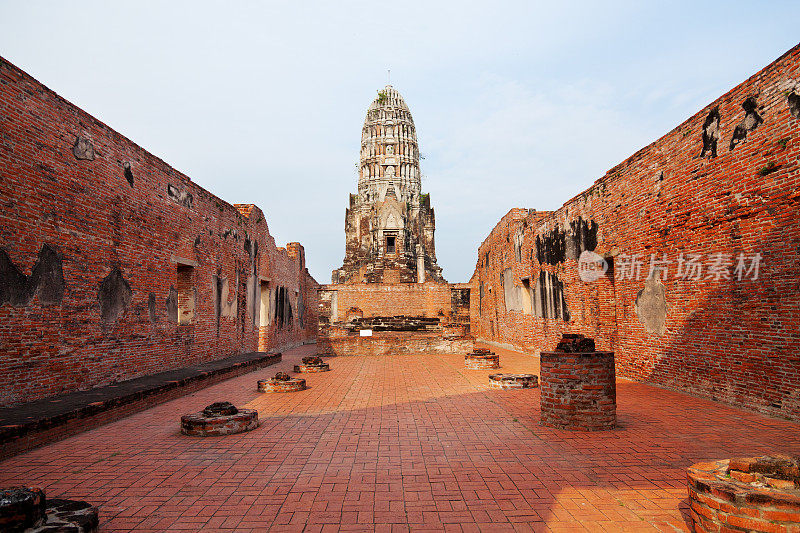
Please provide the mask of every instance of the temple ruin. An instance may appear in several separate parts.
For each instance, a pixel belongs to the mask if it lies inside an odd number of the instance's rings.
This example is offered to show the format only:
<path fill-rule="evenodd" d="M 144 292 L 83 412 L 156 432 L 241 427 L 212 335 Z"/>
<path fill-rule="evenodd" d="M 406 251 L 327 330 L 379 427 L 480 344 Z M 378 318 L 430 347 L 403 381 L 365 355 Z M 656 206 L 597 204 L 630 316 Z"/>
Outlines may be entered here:
<path fill-rule="evenodd" d="M 358 193 L 350 195 L 349 205 L 345 214 L 346 253 L 343 265 L 332 273 L 332 283 L 423 283 L 427 280 L 443 283 L 441 269 L 436 262 L 434 238 L 435 218 L 429 195 L 423 193 L 419 160 L 420 156 L 415 126 L 409 109 L 399 92 L 388 84 L 377 96 L 368 108 L 362 131 L 358 172 Z"/>
<path fill-rule="evenodd" d="M 469 331 L 470 286 L 466 284 L 447 284 L 436 261 L 434 240 L 435 218 L 429 195 L 423 193 L 416 130 L 409 108 L 398 91 L 387 84 L 368 107 L 362 130 L 358 174 L 358 193 L 350 195 L 349 207 L 345 211 L 345 258 L 342 267 L 333 271 L 331 284 L 320 287 L 318 344 L 322 353 L 332 355 L 422 353 L 458 353 L 472 348 L 474 340 Z"/>
<path fill-rule="evenodd" d="M 265 213 L 252 203 L 230 204 L 0 57 L 0 486 L 0 526 L 30 531 L 64 526 L 95 530 L 242 528 L 256 530 L 355 525 L 377 530 L 379 525 L 441 529 L 547 526 L 570 531 L 585 525 L 599 530 L 800 531 L 800 224 L 800 44 L 607 172 L 555 211 L 511 208 L 479 245 L 472 279 L 448 284 L 436 259 L 432 201 L 423 191 L 416 131 L 408 105 L 390 84 L 369 104 L 361 138 L 357 188 L 345 210 L 345 259 L 323 286 L 308 273 L 301 243 L 275 244 Z"/>

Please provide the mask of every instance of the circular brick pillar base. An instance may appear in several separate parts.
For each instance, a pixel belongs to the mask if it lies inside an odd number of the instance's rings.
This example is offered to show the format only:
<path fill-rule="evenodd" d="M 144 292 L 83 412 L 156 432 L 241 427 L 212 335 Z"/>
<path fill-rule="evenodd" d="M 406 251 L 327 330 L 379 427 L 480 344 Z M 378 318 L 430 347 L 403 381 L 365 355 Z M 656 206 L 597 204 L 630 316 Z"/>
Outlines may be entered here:
<path fill-rule="evenodd" d="M 97 508 L 84 501 L 57 499 L 46 499 L 44 493 L 41 489 L 33 487 L 15 487 L 0 490 L 0 531 L 23 531 L 29 533 L 61 532 L 90 533 L 97 531 L 99 523 Z"/>
<path fill-rule="evenodd" d="M 748 532 L 785 532 L 800 531 L 800 458 L 776 455 L 760 457 L 723 460 L 692 465 L 687 472 L 689 498 L 694 531 L 699 532 L 713 531 Z"/>
<path fill-rule="evenodd" d="M 259 424 L 258 417 L 258 411 L 251 409 L 239 409 L 236 414 L 210 417 L 204 415 L 202 412 L 181 416 L 181 433 L 192 436 L 217 436 L 233 434 L 251 430 L 257 428 Z"/>
<path fill-rule="evenodd" d="M 33 530 L 29 533 L 72 532 L 70 533 L 93 533 L 98 531 L 99 521 L 98 508 L 84 501 L 57 499 L 47 499 L 47 520 L 42 528 Z"/>
<path fill-rule="evenodd" d="M 45 520 L 46 508 L 46 498 L 42 489 L 33 487 L 14 487 L 0 490 L 0 531 L 22 531 L 42 524 Z"/>
<path fill-rule="evenodd" d="M 489 385 L 494 388 L 507 389 L 534 388 L 538 386 L 538 377 L 534 374 L 509 374 L 499 373 L 489 375 Z"/>
<path fill-rule="evenodd" d="M 614 352 L 579 352 L 575 353 L 553 352 L 540 352 L 541 425 L 564 429 L 597 430 L 610 429 L 616 427 L 616 394 Z"/>
<path fill-rule="evenodd" d="M 478 353 L 465 354 L 465 368 L 470 369 L 496 369 L 500 367 L 499 355 L 491 353 L 488 354 Z"/>
<path fill-rule="evenodd" d="M 330 370 L 329 364 L 325 363 L 320 364 L 300 364 L 294 366 L 294 371 L 298 373 L 304 373 L 325 372 Z"/>
<path fill-rule="evenodd" d="M 288 380 L 278 380 L 274 379 L 258 380 L 258 392 L 273 392 L 277 393 L 301 391 L 306 389 L 306 380 L 301 378 L 292 378 Z"/>

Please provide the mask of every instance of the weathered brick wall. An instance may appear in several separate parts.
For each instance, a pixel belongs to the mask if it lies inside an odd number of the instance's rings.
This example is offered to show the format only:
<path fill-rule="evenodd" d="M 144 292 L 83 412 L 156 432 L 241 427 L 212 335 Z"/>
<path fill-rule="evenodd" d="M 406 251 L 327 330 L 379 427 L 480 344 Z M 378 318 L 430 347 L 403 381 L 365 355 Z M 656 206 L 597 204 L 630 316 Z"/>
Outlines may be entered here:
<path fill-rule="evenodd" d="M 319 291 L 319 327 L 318 348 L 321 353 L 337 355 L 367 355 L 449 353 L 462 353 L 473 346 L 474 339 L 470 334 L 469 311 L 471 303 L 471 286 L 467 284 L 447 284 L 429 282 L 425 283 L 385 284 L 374 283 L 322 285 Z M 402 316 L 436 318 L 436 331 L 374 331 L 371 337 L 360 337 L 358 331 L 350 331 L 344 324 L 358 318 Z"/>
<path fill-rule="evenodd" d="M 470 337 L 446 335 L 440 333 L 418 332 L 400 332 L 396 331 L 374 332 L 368 337 L 361 337 L 359 332 L 348 332 L 339 327 L 333 326 L 330 335 L 320 335 L 318 346 L 319 353 L 326 355 L 347 355 L 351 356 L 362 355 L 380 356 L 387 355 L 421 355 L 466 354 L 474 348 L 474 339 Z"/>
<path fill-rule="evenodd" d="M 451 288 L 456 286 L 440 283 L 428 282 L 423 284 L 413 283 L 387 284 L 374 283 L 352 284 L 334 284 L 322 286 L 324 304 L 320 311 L 320 317 L 331 317 L 333 322 L 345 321 L 350 313 L 364 317 L 387 316 L 409 316 L 450 318 L 453 314 L 453 306 Z M 336 298 L 335 309 L 337 315 L 332 316 L 331 298 Z"/>
<path fill-rule="evenodd" d="M 794 419 L 800 418 L 800 230 L 797 220 L 800 195 L 800 47 L 797 47 L 610 171 L 588 189 L 551 214 L 514 209 L 499 222 L 480 247 L 473 281 L 472 330 L 476 337 L 533 352 L 552 350 L 563 332 L 582 333 L 595 338 L 599 350 L 615 350 L 618 375 L 684 391 Z M 579 278 L 577 258 L 589 249 L 613 263 L 608 272 L 592 283 Z M 666 279 L 648 278 L 652 255 L 666 260 Z M 748 271 L 756 253 L 762 256 L 758 278 Z M 634 253 L 642 263 L 639 277 L 630 269 Z M 703 270 L 689 269 L 692 254 Z M 677 268 L 682 254 L 684 259 L 680 276 Z M 745 268 L 737 271 L 740 254 Z"/>
<path fill-rule="evenodd" d="M 88 388 L 249 351 L 279 348 L 314 339 L 317 326 L 316 282 L 306 271 L 302 246 L 293 242 L 286 249 L 276 247 L 261 209 L 247 204 L 232 206 L 191 182 L 188 178 L 93 117 L 63 99 L 14 66 L 0 58 L 0 294 L 0 405 L 8 405 L 73 390 Z M 269 294 L 261 311 L 261 288 Z"/>

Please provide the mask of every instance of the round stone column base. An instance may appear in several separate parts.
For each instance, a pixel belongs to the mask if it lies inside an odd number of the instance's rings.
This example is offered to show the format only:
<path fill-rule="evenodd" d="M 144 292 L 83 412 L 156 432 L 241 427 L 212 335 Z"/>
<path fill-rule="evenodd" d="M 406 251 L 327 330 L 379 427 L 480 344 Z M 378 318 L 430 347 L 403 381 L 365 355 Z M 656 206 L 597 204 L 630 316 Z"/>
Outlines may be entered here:
<path fill-rule="evenodd" d="M 534 388 L 538 387 L 538 376 L 534 374 L 509 374 L 500 373 L 489 375 L 489 383 L 490 387 L 501 389 L 511 389 Z"/>
<path fill-rule="evenodd" d="M 800 531 L 800 458 L 781 455 L 733 459 L 694 464 L 688 470 L 687 475 L 690 510 L 694 531 L 700 532 L 737 531 L 760 532 L 789 531 Z"/>
<path fill-rule="evenodd" d="M 96 532 L 99 524 L 98 508 L 84 501 L 80 501 L 60 499 L 46 499 L 43 491 L 35 487 L 14 487 L 0 490 L 0 531 L 16 531 L 28 533 L 56 533 L 60 532 L 83 533 L 89 533 Z"/>
<path fill-rule="evenodd" d="M 294 366 L 294 371 L 298 373 L 303 373 L 326 372 L 330 370 L 328 363 L 323 363 L 321 364 L 300 364 Z"/>
<path fill-rule="evenodd" d="M 209 417 L 204 415 L 202 412 L 181 416 L 181 434 L 193 436 L 217 436 L 233 434 L 252 430 L 258 427 L 259 423 L 258 418 L 258 411 L 251 409 L 239 409 L 236 414 Z"/>
<path fill-rule="evenodd" d="M 20 531 L 40 525 L 44 522 L 46 511 L 46 498 L 43 490 L 36 487 L 13 487 L 0 490 L 0 531 Z"/>
<path fill-rule="evenodd" d="M 33 529 L 25 533 L 55 533 L 59 532 L 82 533 L 93 533 L 98 531 L 99 521 L 98 508 L 84 501 L 57 499 L 48 499 L 47 504 L 47 520 L 42 527 Z"/>
<path fill-rule="evenodd" d="M 292 378 L 288 380 L 277 380 L 273 378 L 272 379 L 258 380 L 258 392 L 264 392 L 277 393 L 301 391 L 306 389 L 306 380 L 301 378 Z"/>
<path fill-rule="evenodd" d="M 465 369 L 495 369 L 500 368 L 500 364 L 499 355 L 493 354 L 479 354 L 474 353 L 465 355 Z"/>

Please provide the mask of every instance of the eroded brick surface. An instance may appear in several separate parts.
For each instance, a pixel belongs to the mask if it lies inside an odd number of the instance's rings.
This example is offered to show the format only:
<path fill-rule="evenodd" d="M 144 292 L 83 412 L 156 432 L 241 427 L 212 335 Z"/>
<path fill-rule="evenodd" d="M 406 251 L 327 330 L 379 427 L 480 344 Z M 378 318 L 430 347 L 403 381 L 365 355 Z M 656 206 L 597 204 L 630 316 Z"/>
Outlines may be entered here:
<path fill-rule="evenodd" d="M 613 428 L 616 424 L 616 382 L 614 352 L 595 352 L 570 353 L 558 352 L 541 352 L 540 357 L 541 399 L 541 424 L 566 429 L 600 430 Z"/>
<path fill-rule="evenodd" d="M 696 532 L 738 531 L 759 532 L 790 532 L 800 531 L 800 478 L 798 472 L 798 458 L 785 456 L 765 456 L 706 462 L 693 465 L 688 469 L 687 477 L 692 521 Z"/>
<path fill-rule="evenodd" d="M 319 307 L 320 335 L 326 335 L 328 326 L 340 323 L 351 323 L 355 320 L 377 317 L 394 317 L 399 316 L 423 319 L 436 319 L 450 332 L 456 334 L 469 334 L 470 286 L 465 284 L 446 284 L 429 282 L 417 284 L 401 284 L 369 283 L 350 285 L 324 285 L 319 292 Z"/>
<path fill-rule="evenodd" d="M 499 374 L 490 374 L 488 382 L 491 388 L 508 389 L 518 389 L 538 387 L 538 375 L 526 373 L 520 374 L 497 373 Z"/>
<path fill-rule="evenodd" d="M 474 339 L 467 337 L 444 335 L 440 332 L 373 332 L 371 336 L 367 337 L 360 336 L 359 332 L 349 332 L 345 329 L 333 327 L 328 336 L 320 336 L 318 347 L 321 353 L 328 355 L 401 355 L 426 354 L 458 354 L 470 351 L 474 344 Z"/>

